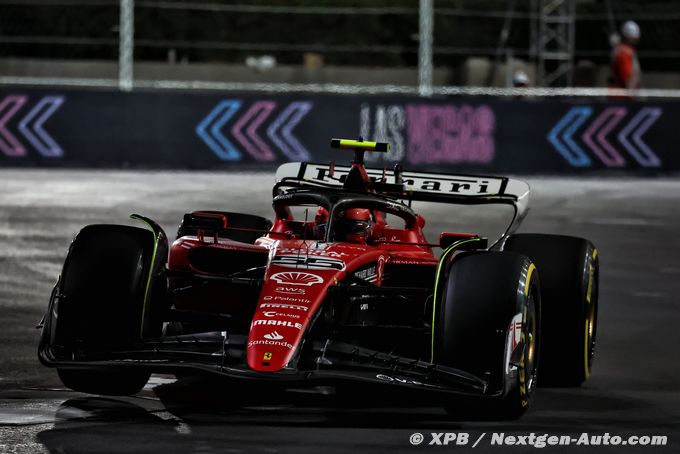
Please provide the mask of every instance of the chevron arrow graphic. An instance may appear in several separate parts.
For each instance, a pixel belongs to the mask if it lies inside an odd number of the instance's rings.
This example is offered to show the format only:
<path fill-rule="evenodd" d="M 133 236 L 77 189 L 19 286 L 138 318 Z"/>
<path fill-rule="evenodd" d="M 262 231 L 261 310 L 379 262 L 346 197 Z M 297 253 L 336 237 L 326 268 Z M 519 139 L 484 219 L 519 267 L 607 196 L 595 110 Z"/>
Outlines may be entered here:
<path fill-rule="evenodd" d="M 657 155 L 651 150 L 647 144 L 643 142 L 642 137 L 649 128 L 656 122 L 663 112 L 661 108 L 657 107 L 647 107 L 641 109 L 634 117 L 619 133 L 617 137 L 628 153 L 643 167 L 661 167 L 661 161 Z M 628 139 L 632 139 L 632 142 Z"/>
<path fill-rule="evenodd" d="M 21 121 L 18 127 L 20 131 L 43 157 L 59 157 L 63 156 L 63 150 L 43 128 L 43 125 L 64 102 L 64 97 L 60 96 L 46 96 L 40 100 L 26 116 Z"/>
<path fill-rule="evenodd" d="M 276 107 L 276 103 L 271 101 L 258 101 L 252 105 L 248 111 L 235 123 L 231 130 L 232 135 L 245 149 L 252 157 L 259 161 L 273 161 L 277 158 L 269 146 L 257 135 L 257 129 L 267 118 Z M 242 132 L 245 127 L 245 134 Z"/>
<path fill-rule="evenodd" d="M 584 133 L 582 137 L 584 142 L 605 165 L 609 167 L 620 167 L 625 166 L 626 162 L 622 155 L 607 140 L 607 136 L 626 115 L 628 109 L 621 107 L 609 107 L 602 112 L 591 124 Z M 595 140 L 592 139 L 595 134 Z"/>
<path fill-rule="evenodd" d="M 591 160 L 579 145 L 574 140 L 572 136 L 592 113 L 592 108 L 585 106 L 580 107 L 572 107 L 567 113 L 548 134 L 547 139 L 564 158 L 574 167 L 585 167 L 591 165 Z"/>
<path fill-rule="evenodd" d="M 16 137 L 6 128 L 6 124 L 27 101 L 27 97 L 22 95 L 12 95 L 4 98 L 0 105 L 0 151 L 5 155 L 11 157 L 18 157 L 26 155 L 26 150 Z"/>
<path fill-rule="evenodd" d="M 295 127 L 312 108 L 312 102 L 301 101 L 291 103 L 276 119 L 267 129 L 267 135 L 272 141 L 283 153 L 287 157 L 291 160 L 295 160 L 306 161 L 311 159 L 311 155 L 307 149 L 303 146 L 293 134 L 292 131 Z"/>
<path fill-rule="evenodd" d="M 239 161 L 243 158 L 241 152 L 222 134 L 221 129 L 241 107 L 241 102 L 237 100 L 223 100 L 197 125 L 195 131 L 199 137 L 212 151 L 219 158 L 224 161 Z"/>

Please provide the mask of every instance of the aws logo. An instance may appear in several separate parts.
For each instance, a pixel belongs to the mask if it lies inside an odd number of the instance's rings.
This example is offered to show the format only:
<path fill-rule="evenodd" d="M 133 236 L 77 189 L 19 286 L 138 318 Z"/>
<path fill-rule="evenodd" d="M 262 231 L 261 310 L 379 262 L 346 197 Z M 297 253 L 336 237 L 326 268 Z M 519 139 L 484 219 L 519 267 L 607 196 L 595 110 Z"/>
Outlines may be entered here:
<path fill-rule="evenodd" d="M 306 293 L 306 290 L 303 288 L 289 287 L 281 286 L 275 288 L 274 291 L 278 293 L 296 295 L 302 295 Z"/>

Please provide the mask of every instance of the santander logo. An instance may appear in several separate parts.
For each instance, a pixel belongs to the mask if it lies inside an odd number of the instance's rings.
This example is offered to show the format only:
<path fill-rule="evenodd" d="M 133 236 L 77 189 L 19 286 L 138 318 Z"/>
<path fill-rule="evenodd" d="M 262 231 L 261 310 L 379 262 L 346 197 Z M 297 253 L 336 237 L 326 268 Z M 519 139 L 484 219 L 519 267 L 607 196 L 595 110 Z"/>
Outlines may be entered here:
<path fill-rule="evenodd" d="M 279 272 L 272 275 L 270 278 L 276 282 L 283 285 L 287 285 L 310 286 L 323 283 L 323 279 L 319 276 L 315 274 L 303 272 Z"/>

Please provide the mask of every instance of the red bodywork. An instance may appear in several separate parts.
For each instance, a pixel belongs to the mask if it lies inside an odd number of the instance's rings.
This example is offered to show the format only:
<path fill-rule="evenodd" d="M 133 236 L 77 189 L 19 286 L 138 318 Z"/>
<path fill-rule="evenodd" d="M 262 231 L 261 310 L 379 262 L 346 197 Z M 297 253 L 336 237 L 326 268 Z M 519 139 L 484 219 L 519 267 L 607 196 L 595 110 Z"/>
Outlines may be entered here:
<path fill-rule="evenodd" d="M 404 265 L 426 267 L 434 272 L 438 262 L 423 234 L 424 219 L 418 217 L 411 227 L 394 228 L 386 224 L 383 216 L 378 212 L 373 212 L 376 222 L 369 241 L 363 244 L 343 242 L 324 242 L 299 238 L 294 232 L 301 233 L 300 229 L 312 232 L 316 221 L 304 223 L 295 220 L 276 218 L 270 233 L 250 244 L 200 234 L 179 238 L 171 247 L 168 266 L 171 271 L 189 271 L 196 274 L 209 274 L 192 260 L 192 252 L 223 254 L 223 260 L 242 261 L 250 257 L 254 263 L 266 263 L 264 282 L 259 294 L 248 337 L 247 352 L 247 364 L 254 370 L 264 372 L 276 372 L 286 367 L 301 346 L 305 331 L 324 301 L 329 288 L 343 281 L 349 274 L 356 273 L 370 283 L 381 287 L 386 267 Z M 229 294 L 211 294 L 208 311 L 230 313 L 247 296 L 230 290 Z M 186 301 L 189 310 L 194 301 Z"/>

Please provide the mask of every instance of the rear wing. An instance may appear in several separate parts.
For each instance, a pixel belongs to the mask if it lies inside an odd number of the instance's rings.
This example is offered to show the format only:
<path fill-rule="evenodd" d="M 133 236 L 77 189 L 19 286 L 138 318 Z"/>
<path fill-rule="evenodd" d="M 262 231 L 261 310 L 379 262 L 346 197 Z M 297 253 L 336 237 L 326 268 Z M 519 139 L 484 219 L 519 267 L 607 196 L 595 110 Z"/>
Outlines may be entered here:
<path fill-rule="evenodd" d="M 366 171 L 372 182 L 371 189 L 377 193 L 385 196 L 408 201 L 420 201 L 459 204 L 504 204 L 513 206 L 515 211 L 513 218 L 504 236 L 512 232 L 517 228 L 528 212 L 530 187 L 526 182 L 505 177 L 416 172 L 408 171 L 399 172 L 395 178 L 395 170 L 371 169 L 366 167 Z M 331 164 L 323 164 L 294 162 L 281 165 L 277 170 L 275 191 L 282 187 L 307 187 L 342 188 L 351 166 L 335 166 Z"/>

